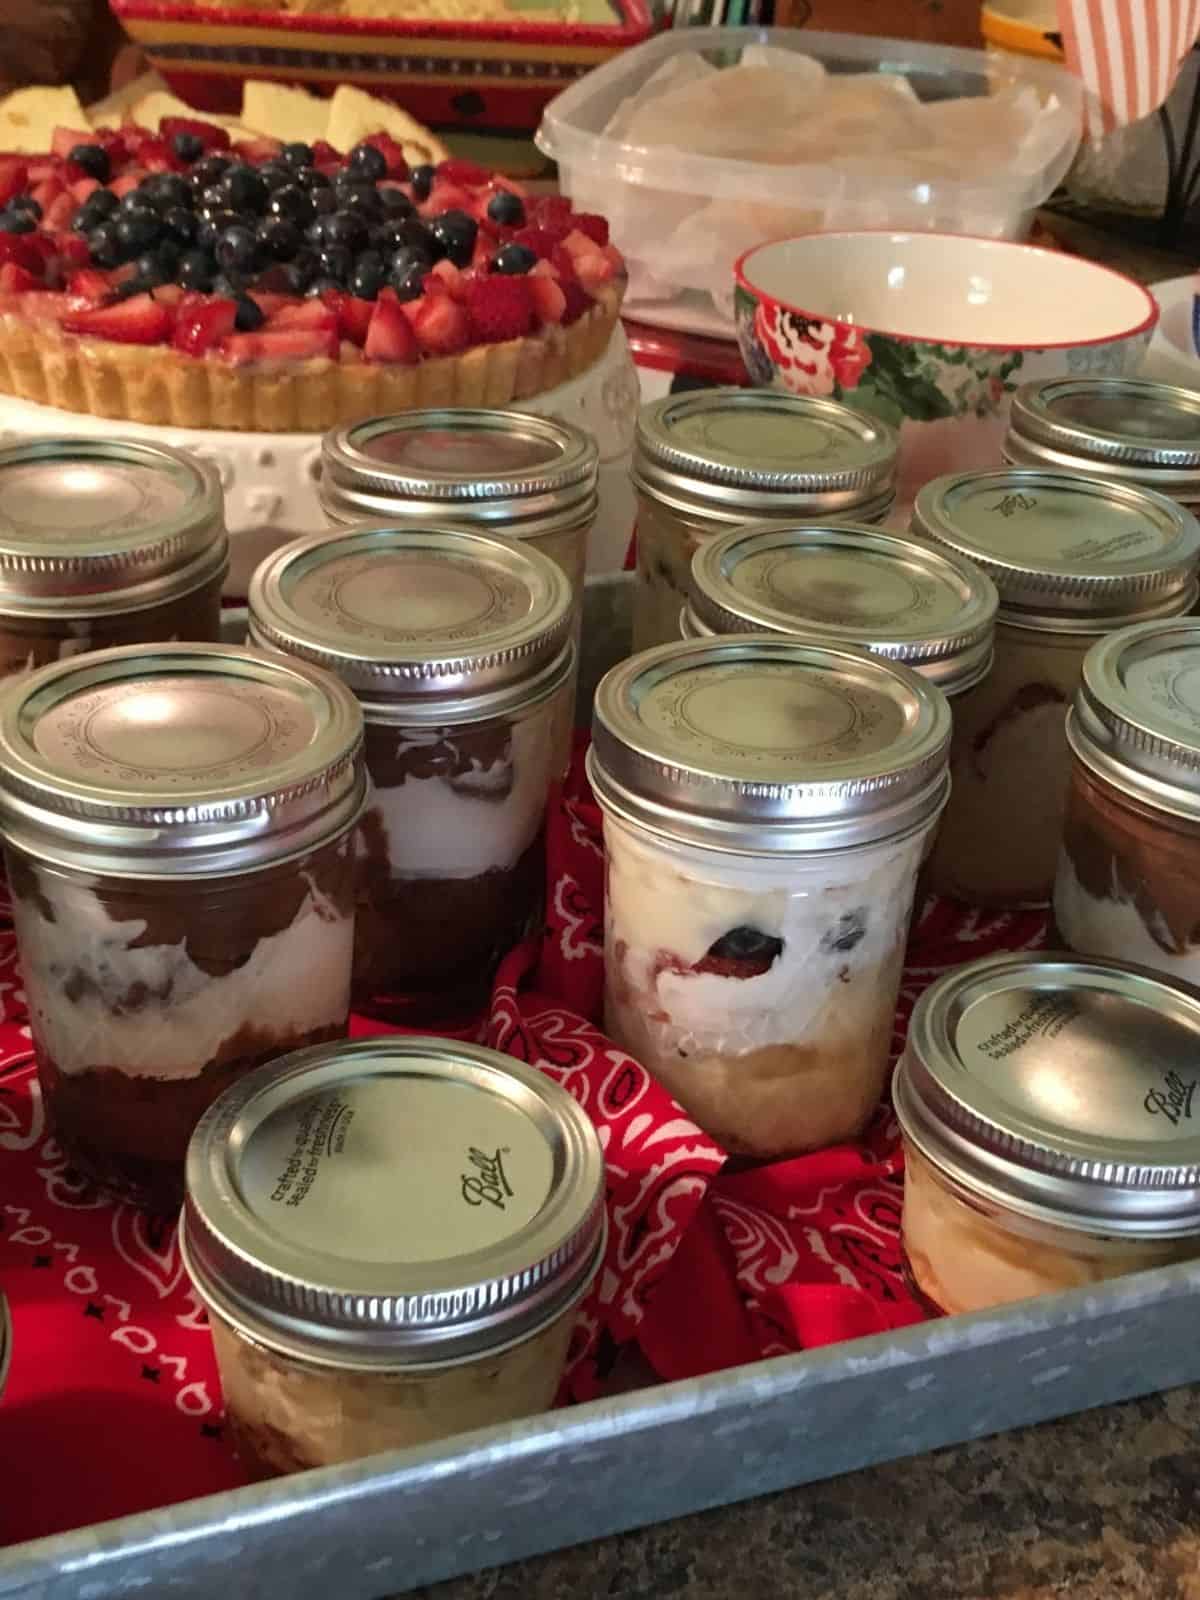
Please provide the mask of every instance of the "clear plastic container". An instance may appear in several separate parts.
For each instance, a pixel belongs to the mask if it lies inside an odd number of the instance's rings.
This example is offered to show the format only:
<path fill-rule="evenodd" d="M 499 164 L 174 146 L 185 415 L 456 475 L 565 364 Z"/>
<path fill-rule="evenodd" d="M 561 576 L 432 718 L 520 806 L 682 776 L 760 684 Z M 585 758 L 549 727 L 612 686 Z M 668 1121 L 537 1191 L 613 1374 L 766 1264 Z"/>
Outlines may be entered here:
<path fill-rule="evenodd" d="M 650 308 L 692 309 L 710 319 L 714 308 L 732 323 L 733 261 L 741 252 L 763 241 L 830 227 L 893 226 L 1016 238 L 1066 172 L 1080 140 L 1081 90 L 1078 80 L 1057 64 L 993 57 L 985 52 L 796 29 L 690 28 L 673 30 L 624 53 L 562 93 L 546 111 L 536 142 L 558 164 L 562 188 L 578 209 L 605 213 L 631 273 L 625 311 L 650 318 Z M 977 172 L 968 174 L 943 139 L 931 140 L 927 167 L 884 150 L 875 155 L 792 163 L 704 154 L 664 144 L 639 146 L 608 130 L 615 113 L 657 73 L 694 56 L 721 67 L 739 64 L 746 48 L 765 46 L 814 58 L 830 73 L 902 76 L 922 102 L 1028 93 L 1032 116 L 1023 140 L 983 135 Z"/>

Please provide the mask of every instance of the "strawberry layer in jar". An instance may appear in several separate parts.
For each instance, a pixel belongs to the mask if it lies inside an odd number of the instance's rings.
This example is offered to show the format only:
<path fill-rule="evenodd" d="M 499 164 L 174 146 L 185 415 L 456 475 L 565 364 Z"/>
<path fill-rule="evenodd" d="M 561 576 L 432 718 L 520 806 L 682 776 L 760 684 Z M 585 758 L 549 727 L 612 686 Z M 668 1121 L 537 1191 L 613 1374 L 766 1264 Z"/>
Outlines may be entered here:
<path fill-rule="evenodd" d="M 893 1084 L 893 1100 L 903 1133 L 906 1161 L 902 1232 L 909 1272 L 917 1290 L 933 1309 L 949 1314 L 976 1311 L 1200 1255 L 1200 1143 L 1189 1110 L 1200 1038 L 1200 989 L 1168 982 L 1144 968 L 1064 955 L 1019 954 L 988 957 L 946 973 L 919 997 Z"/>
<path fill-rule="evenodd" d="M 0 801 L 17 939 L 40 1082 L 55 1136 L 80 1174 L 153 1208 L 171 1212 L 179 1204 L 187 1139 L 208 1105 L 243 1073 L 292 1049 L 345 1035 L 348 1018 L 354 918 L 354 830 L 365 797 L 361 716 L 353 697 L 336 681 L 308 668 L 271 662 L 253 652 L 210 645 L 109 650 L 41 669 L 8 694 L 0 718 Z"/>
<path fill-rule="evenodd" d="M 219 637 L 221 588 L 229 563 L 221 485 L 210 467 L 181 451 L 124 440 L 41 436 L 0 448 L 0 676 L 11 676 L 57 660 L 124 644 L 178 641 L 215 642 Z"/>
<path fill-rule="evenodd" d="M 456 529 L 387 528 L 346 530 L 286 546 L 260 567 L 250 586 L 250 635 L 260 646 L 316 663 L 337 674 L 360 699 L 366 723 L 365 751 L 373 792 L 359 831 L 360 877 L 354 987 L 356 1009 L 381 1018 L 431 1026 L 460 1019 L 484 1003 L 500 958 L 532 929 L 541 907 L 544 871 L 543 828 L 550 788 L 563 769 L 572 724 L 572 604 L 569 583 L 555 563 L 526 545 Z"/>
<path fill-rule="evenodd" d="M 765 1157 L 829 1146 L 861 1131 L 882 1094 L 917 870 L 945 799 L 950 713 L 943 693 L 908 669 L 848 648 L 744 635 L 657 647 L 613 668 L 598 689 L 588 774 L 603 810 L 607 868 L 605 927 L 607 1030 L 664 1083 L 685 1110 L 732 1154 Z"/>

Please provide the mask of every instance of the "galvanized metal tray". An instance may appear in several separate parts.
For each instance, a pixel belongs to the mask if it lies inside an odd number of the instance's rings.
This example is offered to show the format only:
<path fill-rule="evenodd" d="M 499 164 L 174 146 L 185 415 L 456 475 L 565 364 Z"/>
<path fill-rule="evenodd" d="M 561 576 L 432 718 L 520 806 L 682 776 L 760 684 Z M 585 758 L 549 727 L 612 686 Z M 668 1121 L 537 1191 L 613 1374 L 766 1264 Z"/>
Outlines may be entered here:
<path fill-rule="evenodd" d="M 659 1385 L 423 1447 L 225 1493 L 0 1551 L 0 1600 L 110 1600 L 138 1595 L 168 1600 L 207 1600 L 224 1590 L 243 1600 L 285 1595 L 290 1600 L 378 1600 L 447 1578 L 681 1515 L 1198 1380 L 1199 1262 L 1167 1267 L 986 1312 L 946 1319 L 675 1384 Z M 584 699 L 603 662 L 627 650 L 629 579 L 591 585 Z M 20 1464 L 4 1460 L 0 1411 L 0 1468 L 14 1473 Z"/>

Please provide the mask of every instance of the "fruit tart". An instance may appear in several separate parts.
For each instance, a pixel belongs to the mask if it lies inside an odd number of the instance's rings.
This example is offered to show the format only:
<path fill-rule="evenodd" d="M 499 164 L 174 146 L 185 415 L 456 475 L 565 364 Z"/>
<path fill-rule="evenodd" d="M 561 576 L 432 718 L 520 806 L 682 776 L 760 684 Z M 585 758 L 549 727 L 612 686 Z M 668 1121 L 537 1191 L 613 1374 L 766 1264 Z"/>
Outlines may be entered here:
<path fill-rule="evenodd" d="M 0 391 L 63 409 L 137 423 L 254 431 L 321 431 L 364 415 L 431 406 L 501 406 L 545 391 L 582 373 L 603 353 L 618 316 L 625 269 L 601 216 L 575 213 L 566 198 L 526 195 L 519 185 L 461 159 L 410 167 L 399 144 L 386 133 L 373 134 L 344 154 L 322 142 L 232 141 L 228 129 L 198 119 L 166 118 L 155 133 L 133 126 L 84 132 L 59 127 L 47 157 L 0 157 Z"/>

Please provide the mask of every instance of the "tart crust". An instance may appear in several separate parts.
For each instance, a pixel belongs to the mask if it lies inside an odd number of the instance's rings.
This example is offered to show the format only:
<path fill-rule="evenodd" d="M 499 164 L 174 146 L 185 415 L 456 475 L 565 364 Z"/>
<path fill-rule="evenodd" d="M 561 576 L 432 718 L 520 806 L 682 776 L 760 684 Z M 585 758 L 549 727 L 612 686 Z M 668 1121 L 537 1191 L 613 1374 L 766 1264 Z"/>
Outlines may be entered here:
<path fill-rule="evenodd" d="M 569 327 L 551 327 L 521 339 L 473 347 L 457 355 L 423 360 L 413 367 L 367 363 L 353 346 L 343 346 L 343 358 L 234 365 L 217 356 L 191 357 L 164 345 L 140 346 L 63 333 L 53 321 L 27 318 L 15 312 L 0 314 L 0 392 L 67 411 L 152 425 L 259 432 L 318 432 L 372 415 L 412 409 L 461 406 L 497 408 L 538 395 L 584 373 L 605 351 L 619 315 L 622 288 L 609 284 L 597 291 L 593 307 Z"/>

